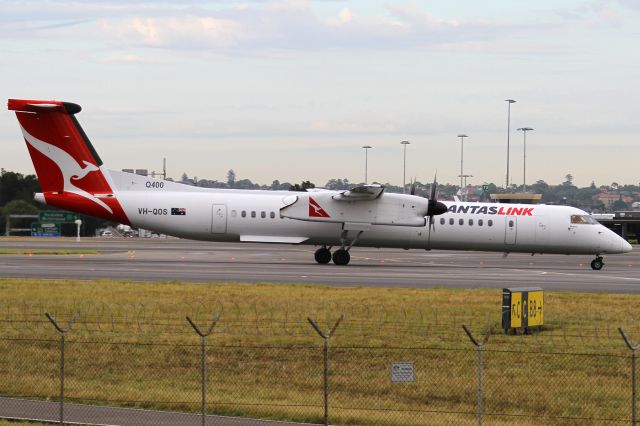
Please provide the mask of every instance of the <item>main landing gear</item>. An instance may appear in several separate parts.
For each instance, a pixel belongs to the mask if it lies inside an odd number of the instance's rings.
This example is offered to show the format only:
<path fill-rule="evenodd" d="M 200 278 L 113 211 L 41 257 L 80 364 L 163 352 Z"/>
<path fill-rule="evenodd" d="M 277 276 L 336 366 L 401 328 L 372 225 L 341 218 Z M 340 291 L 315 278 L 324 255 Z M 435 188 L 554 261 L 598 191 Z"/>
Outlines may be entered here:
<path fill-rule="evenodd" d="M 591 263 L 591 268 L 594 270 L 601 270 L 604 265 L 603 259 L 602 257 L 598 255 Z"/>
<path fill-rule="evenodd" d="M 335 251 L 332 256 L 330 248 L 324 246 L 315 251 L 314 255 L 316 262 L 320 264 L 328 264 L 332 259 L 335 265 L 343 266 L 348 264 L 350 261 L 350 256 L 349 251 L 357 241 L 364 231 L 359 231 L 353 239 L 349 241 L 348 238 L 348 230 L 343 230 L 340 238 L 341 244 L 341 248 Z"/>
<path fill-rule="evenodd" d="M 347 249 L 341 248 L 337 250 L 332 254 L 329 248 L 325 247 L 317 249 L 314 255 L 316 262 L 320 264 L 328 264 L 332 259 L 335 265 L 343 266 L 348 264 L 350 260 L 350 255 Z"/>
<path fill-rule="evenodd" d="M 325 247 L 324 247 L 317 249 L 314 255 L 316 262 L 320 264 L 327 264 L 331 261 L 332 257 L 330 249 Z"/>

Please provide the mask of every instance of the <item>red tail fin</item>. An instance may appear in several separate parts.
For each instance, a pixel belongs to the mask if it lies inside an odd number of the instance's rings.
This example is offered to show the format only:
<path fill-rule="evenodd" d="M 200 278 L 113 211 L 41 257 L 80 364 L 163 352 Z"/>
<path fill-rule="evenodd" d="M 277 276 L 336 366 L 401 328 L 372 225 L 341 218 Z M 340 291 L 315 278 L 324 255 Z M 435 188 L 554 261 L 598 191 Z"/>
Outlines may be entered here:
<path fill-rule="evenodd" d="M 114 197 L 113 191 L 101 169 L 102 162 L 74 115 L 81 111 L 81 107 L 75 104 L 57 101 L 8 99 L 8 109 L 15 111 L 47 203 L 66 209 L 101 217 L 112 220 L 129 223 L 120 205 Z"/>

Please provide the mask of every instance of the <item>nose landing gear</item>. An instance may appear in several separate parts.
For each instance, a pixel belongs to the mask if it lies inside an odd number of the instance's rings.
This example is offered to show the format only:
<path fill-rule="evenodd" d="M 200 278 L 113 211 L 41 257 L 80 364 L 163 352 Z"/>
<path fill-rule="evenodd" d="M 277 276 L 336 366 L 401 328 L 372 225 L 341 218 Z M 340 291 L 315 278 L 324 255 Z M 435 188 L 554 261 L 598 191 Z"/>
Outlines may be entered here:
<path fill-rule="evenodd" d="M 603 259 L 601 256 L 597 256 L 591 263 L 591 268 L 594 270 L 601 270 L 604 265 Z"/>

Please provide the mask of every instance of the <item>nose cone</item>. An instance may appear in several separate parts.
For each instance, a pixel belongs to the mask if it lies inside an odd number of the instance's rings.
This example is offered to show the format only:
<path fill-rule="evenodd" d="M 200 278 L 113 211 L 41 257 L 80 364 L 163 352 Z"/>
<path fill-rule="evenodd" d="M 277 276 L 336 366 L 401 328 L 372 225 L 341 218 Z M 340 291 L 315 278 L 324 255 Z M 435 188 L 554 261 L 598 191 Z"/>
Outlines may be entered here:
<path fill-rule="evenodd" d="M 632 251 L 632 246 L 625 239 L 621 237 L 617 234 L 611 232 L 611 245 L 612 253 L 624 253 Z"/>

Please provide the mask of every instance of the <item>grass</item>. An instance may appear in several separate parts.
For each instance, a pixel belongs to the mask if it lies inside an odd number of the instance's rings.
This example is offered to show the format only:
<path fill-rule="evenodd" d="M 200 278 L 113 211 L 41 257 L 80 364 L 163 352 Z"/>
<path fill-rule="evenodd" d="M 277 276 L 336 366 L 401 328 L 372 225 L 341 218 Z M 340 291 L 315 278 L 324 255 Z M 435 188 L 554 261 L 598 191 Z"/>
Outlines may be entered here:
<path fill-rule="evenodd" d="M 98 254 L 101 252 L 98 250 L 88 250 L 84 249 L 76 250 L 68 250 L 46 249 L 38 250 L 26 249 L 0 249 L 0 255 L 62 255 L 85 254 Z"/>
<path fill-rule="evenodd" d="M 0 364 L 0 394 L 53 399 L 57 391 L 58 336 L 44 315 L 47 310 L 64 325 L 75 311 L 80 314 L 67 338 L 67 397 L 79 402 L 198 411 L 200 340 L 184 318 L 188 315 L 204 330 L 215 314 L 222 315 L 208 341 L 208 408 L 213 413 L 318 422 L 322 417 L 322 341 L 306 320 L 308 316 L 317 320 L 323 330 L 329 329 L 341 313 L 345 316 L 330 344 L 330 379 L 332 424 L 432 424 L 473 422 L 475 409 L 476 353 L 461 327 L 464 322 L 478 335 L 500 319 L 501 290 L 339 288 L 305 285 L 281 285 L 205 284 L 0 279 L 0 353 L 6 362 Z M 615 328 L 622 325 L 634 341 L 640 340 L 640 295 L 545 292 L 545 329 L 533 335 L 507 336 L 499 332 L 488 339 L 485 356 L 485 407 L 492 424 L 557 424 L 560 418 L 570 418 L 562 424 L 594 423 L 580 419 L 629 419 L 629 353 Z M 401 361 L 415 363 L 416 382 L 402 384 L 390 383 L 390 364 Z"/>

